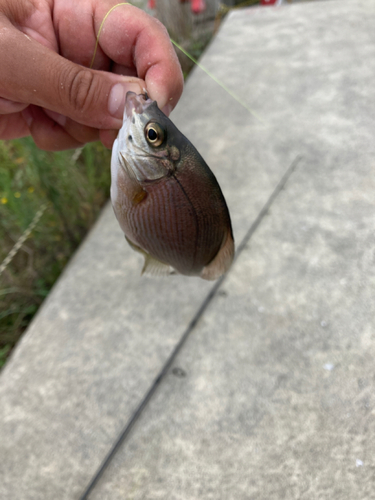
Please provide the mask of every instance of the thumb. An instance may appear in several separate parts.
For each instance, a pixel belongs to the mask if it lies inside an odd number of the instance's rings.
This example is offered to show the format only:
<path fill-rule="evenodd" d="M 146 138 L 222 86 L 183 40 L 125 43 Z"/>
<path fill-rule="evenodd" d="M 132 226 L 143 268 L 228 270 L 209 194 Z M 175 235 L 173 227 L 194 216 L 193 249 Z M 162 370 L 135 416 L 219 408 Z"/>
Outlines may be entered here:
<path fill-rule="evenodd" d="M 67 60 L 48 48 L 16 29 L 9 23 L 7 28 L 2 30 L 0 61 L 2 67 L 0 85 L 0 97 L 20 103 L 33 104 L 56 112 L 84 125 L 100 129 L 120 129 L 126 94 L 129 90 L 138 93 L 142 93 L 145 86 L 144 81 L 134 77 L 126 77 L 102 71 L 91 70 Z"/>

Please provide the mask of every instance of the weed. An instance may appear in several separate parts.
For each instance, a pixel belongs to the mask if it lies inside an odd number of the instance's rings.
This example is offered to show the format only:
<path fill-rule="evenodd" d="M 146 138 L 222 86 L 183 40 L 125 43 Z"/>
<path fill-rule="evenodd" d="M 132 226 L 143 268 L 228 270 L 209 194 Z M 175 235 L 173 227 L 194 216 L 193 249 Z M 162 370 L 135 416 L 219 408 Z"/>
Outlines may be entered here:
<path fill-rule="evenodd" d="M 108 198 L 110 181 L 110 152 L 99 143 L 85 145 L 77 161 L 72 161 L 72 151 L 52 153 L 39 150 L 30 138 L 0 143 L 0 242 L 0 264 L 27 228 L 43 203 L 47 203 L 47 208 L 29 237 L 0 277 L 0 366 L 4 363 L 7 356 L 27 326 L 76 248 L 94 222 L 100 210 Z"/>

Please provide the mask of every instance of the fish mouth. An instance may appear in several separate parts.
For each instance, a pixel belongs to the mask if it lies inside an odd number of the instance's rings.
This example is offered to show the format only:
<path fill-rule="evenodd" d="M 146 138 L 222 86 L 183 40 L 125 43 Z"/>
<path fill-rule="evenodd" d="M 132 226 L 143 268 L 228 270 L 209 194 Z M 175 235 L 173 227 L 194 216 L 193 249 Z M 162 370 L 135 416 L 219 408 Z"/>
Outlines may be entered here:
<path fill-rule="evenodd" d="M 140 115 L 144 113 L 144 112 L 154 101 L 148 98 L 147 94 L 137 94 L 129 90 L 126 95 L 125 105 L 126 115 L 130 119 L 135 112 Z"/>

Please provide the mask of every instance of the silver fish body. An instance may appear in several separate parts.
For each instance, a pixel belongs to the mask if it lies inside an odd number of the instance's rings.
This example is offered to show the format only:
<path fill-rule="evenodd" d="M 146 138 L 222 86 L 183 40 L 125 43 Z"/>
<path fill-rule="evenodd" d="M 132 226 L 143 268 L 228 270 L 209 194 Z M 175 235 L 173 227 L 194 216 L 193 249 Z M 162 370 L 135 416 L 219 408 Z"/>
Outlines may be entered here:
<path fill-rule="evenodd" d="M 214 175 L 191 143 L 159 109 L 156 102 L 143 95 L 127 92 L 123 125 L 113 146 L 111 165 L 111 198 L 116 217 L 131 247 L 145 255 L 145 265 L 143 271 L 158 275 L 170 274 L 174 272 L 191 276 L 199 276 L 205 279 L 216 279 L 226 272 L 232 263 L 234 252 L 234 244 L 229 213 L 224 197 Z"/>

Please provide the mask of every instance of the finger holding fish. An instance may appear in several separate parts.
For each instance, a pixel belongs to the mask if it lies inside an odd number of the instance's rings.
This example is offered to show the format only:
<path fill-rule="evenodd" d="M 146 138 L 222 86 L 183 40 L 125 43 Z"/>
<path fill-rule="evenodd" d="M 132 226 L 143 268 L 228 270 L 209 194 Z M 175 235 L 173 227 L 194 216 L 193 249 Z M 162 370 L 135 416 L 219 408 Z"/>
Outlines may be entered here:
<path fill-rule="evenodd" d="M 20 0 L 16 2 L 0 0 L 1 63 L 0 96 L 0 139 L 10 139 L 31 135 L 40 149 L 57 150 L 75 147 L 83 143 L 100 138 L 107 147 L 112 147 L 115 133 L 121 126 L 126 92 L 130 90 L 140 93 L 146 84 L 151 94 L 161 106 L 174 107 L 182 93 L 183 81 L 181 69 L 165 28 L 156 20 L 141 10 L 126 3 L 119 3 L 115 0 L 83 0 L 79 2 L 71 0 L 57 0 L 53 2 Z"/>

